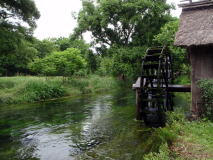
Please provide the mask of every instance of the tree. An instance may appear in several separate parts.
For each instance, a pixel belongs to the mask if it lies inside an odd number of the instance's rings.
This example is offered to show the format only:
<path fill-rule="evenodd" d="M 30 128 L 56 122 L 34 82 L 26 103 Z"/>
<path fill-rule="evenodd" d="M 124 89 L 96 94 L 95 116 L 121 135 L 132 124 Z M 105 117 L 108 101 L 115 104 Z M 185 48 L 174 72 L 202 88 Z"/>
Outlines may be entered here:
<path fill-rule="evenodd" d="M 88 54 L 90 46 L 90 45 L 86 43 L 83 39 L 76 39 L 72 37 L 72 36 L 71 34 L 70 38 L 61 37 L 59 38 L 54 38 L 50 40 L 54 43 L 55 43 L 55 44 L 60 51 L 63 51 L 67 49 L 68 48 L 76 48 L 80 50 L 82 55 L 84 56 Z"/>
<path fill-rule="evenodd" d="M 62 37 L 61 38 L 53 39 L 52 40 L 60 51 L 63 51 L 67 49 L 68 48 L 74 48 L 79 49 L 82 57 L 86 59 L 87 63 L 87 70 L 90 72 L 94 72 L 97 68 L 96 55 L 92 52 L 94 51 L 90 50 L 90 45 L 86 43 L 83 39 L 76 39 L 72 37 L 72 35 L 71 34 L 70 38 L 66 38 Z"/>
<path fill-rule="evenodd" d="M 36 73 L 48 76 L 71 76 L 76 72 L 86 67 L 86 62 L 84 58 L 80 55 L 80 51 L 77 49 L 72 48 L 68 48 L 67 50 L 59 52 L 55 52 L 49 55 L 44 58 L 40 59 L 35 59 L 35 61 L 29 64 L 29 67 L 31 71 Z"/>
<path fill-rule="evenodd" d="M 90 0 L 83 0 L 83 9 L 79 13 L 77 18 L 78 26 L 75 30 L 75 36 L 82 36 L 83 33 L 89 31 L 91 32 L 94 38 L 94 43 L 101 45 L 102 48 L 115 45 L 120 46 L 141 46 L 145 44 L 148 45 L 152 44 L 153 36 L 159 32 L 161 26 L 165 24 L 170 18 L 169 10 L 172 7 L 166 4 L 166 0 L 103 0 L 98 0 L 96 4 Z"/>
<path fill-rule="evenodd" d="M 41 41 L 36 39 L 35 39 L 33 43 L 35 48 L 38 50 L 38 56 L 39 58 L 43 58 L 48 55 L 56 51 L 59 51 L 58 47 L 55 43 L 55 42 L 50 39 L 45 39 Z"/>
<path fill-rule="evenodd" d="M 18 72 L 24 73 L 28 73 L 27 67 L 27 63 L 31 62 L 33 58 L 37 55 L 37 51 L 29 41 L 26 37 L 24 33 L 26 31 L 23 31 L 17 27 L 17 29 L 20 31 L 14 30 L 13 31 L 10 27 L 14 28 L 8 24 L 5 23 L 5 24 L 0 27 L 0 75 L 13 75 Z"/>
<path fill-rule="evenodd" d="M 18 19 L 22 21 L 27 23 L 30 27 L 35 28 L 36 25 L 35 20 L 39 18 L 40 17 L 40 13 L 39 12 L 35 5 L 34 1 L 30 0 L 1 0 L 0 3 L 0 20 L 5 22 L 9 22 L 12 19 Z"/>
<path fill-rule="evenodd" d="M 112 52 L 113 53 L 108 53 L 112 55 L 112 57 L 110 58 L 106 58 L 102 59 L 105 60 L 101 62 L 101 66 L 100 69 L 106 72 L 107 75 L 110 71 L 111 73 L 111 74 L 118 77 L 118 76 L 123 78 L 134 78 L 138 77 L 141 69 L 141 61 L 147 47 L 112 47 L 114 48 L 110 48 L 108 52 Z"/>
<path fill-rule="evenodd" d="M 36 55 L 37 51 L 31 43 L 32 41 L 32 31 L 36 26 L 35 21 L 39 18 L 40 14 L 35 5 L 34 1 L 30 0 L 0 0 L 0 57 L 0 75 L 13 75 L 17 72 L 24 72 L 24 73 L 28 72 L 27 63 L 31 62 Z M 24 27 L 26 23 L 29 27 Z"/>
<path fill-rule="evenodd" d="M 189 73 L 189 63 L 186 57 L 186 53 L 185 49 L 183 49 L 179 47 L 174 46 L 175 34 L 178 31 L 179 21 L 178 19 L 173 19 L 173 20 L 167 23 L 160 29 L 160 33 L 158 34 L 154 37 L 154 41 L 156 42 L 156 45 L 160 45 L 162 46 L 167 45 L 169 48 L 172 54 L 173 61 L 174 67 L 175 72 L 182 72 Z"/>

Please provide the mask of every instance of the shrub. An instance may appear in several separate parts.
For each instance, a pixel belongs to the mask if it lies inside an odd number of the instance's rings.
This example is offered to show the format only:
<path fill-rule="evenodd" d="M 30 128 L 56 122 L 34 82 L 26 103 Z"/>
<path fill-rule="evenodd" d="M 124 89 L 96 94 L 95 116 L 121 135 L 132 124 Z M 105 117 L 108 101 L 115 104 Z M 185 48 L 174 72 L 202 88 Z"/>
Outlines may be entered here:
<path fill-rule="evenodd" d="M 29 64 L 29 67 L 31 71 L 36 73 L 39 74 L 50 76 L 71 76 L 76 72 L 86 67 L 86 62 L 84 58 L 80 55 L 80 51 L 77 49 L 72 48 L 68 48 L 67 50 L 60 52 L 55 52 L 49 55 L 44 58 L 40 59 L 36 59 L 33 63 Z"/>
<path fill-rule="evenodd" d="M 209 80 L 205 79 L 206 80 L 201 80 L 198 82 L 198 86 L 201 88 L 201 92 L 203 104 L 204 105 L 203 107 L 205 108 L 204 113 L 204 115 L 213 120 L 212 115 L 213 117 L 213 80 Z"/>
<path fill-rule="evenodd" d="M 102 75 L 100 76 L 111 75 L 112 73 L 112 63 L 113 63 L 112 59 L 108 57 L 105 57 L 101 59 L 100 66 L 98 70 L 97 69 L 97 74 Z"/>
<path fill-rule="evenodd" d="M 23 101 L 23 99 L 28 102 L 43 101 L 48 99 L 61 97 L 65 95 L 66 94 L 65 90 L 60 84 L 52 82 L 52 83 L 34 81 L 30 81 L 25 85 L 27 86 L 18 92 L 24 92 L 24 95 L 20 97 L 21 98 L 19 99 Z"/>

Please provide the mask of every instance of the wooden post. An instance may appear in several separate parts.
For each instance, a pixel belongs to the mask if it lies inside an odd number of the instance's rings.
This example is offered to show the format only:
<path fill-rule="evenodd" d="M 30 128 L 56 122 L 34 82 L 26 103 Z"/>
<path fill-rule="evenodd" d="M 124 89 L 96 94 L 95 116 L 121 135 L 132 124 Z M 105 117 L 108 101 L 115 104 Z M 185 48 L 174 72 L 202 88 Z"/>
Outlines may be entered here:
<path fill-rule="evenodd" d="M 142 114 L 142 112 L 141 108 L 142 110 L 141 105 L 142 105 L 141 101 L 142 103 L 141 98 L 141 89 L 136 89 L 136 111 L 137 111 L 136 115 L 137 113 L 136 118 L 138 120 L 142 120 L 143 118 L 141 112 Z"/>

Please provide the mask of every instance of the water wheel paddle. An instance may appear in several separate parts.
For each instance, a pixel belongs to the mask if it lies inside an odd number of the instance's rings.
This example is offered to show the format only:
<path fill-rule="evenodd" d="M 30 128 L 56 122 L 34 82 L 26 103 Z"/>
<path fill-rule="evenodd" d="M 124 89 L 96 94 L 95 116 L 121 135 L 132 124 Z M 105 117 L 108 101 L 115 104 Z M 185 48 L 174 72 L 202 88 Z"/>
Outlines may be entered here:
<path fill-rule="evenodd" d="M 147 51 L 145 56 L 142 61 L 141 79 L 140 84 L 141 88 L 138 100 L 140 100 L 140 112 L 140 116 L 144 121 L 146 125 L 155 127 L 162 126 L 164 125 L 165 121 L 165 113 L 167 110 L 171 111 L 173 110 L 172 93 L 169 92 L 168 88 L 169 84 L 173 84 L 173 77 L 172 62 L 171 57 L 169 51 L 166 47 L 160 47 L 156 48 L 149 48 Z"/>

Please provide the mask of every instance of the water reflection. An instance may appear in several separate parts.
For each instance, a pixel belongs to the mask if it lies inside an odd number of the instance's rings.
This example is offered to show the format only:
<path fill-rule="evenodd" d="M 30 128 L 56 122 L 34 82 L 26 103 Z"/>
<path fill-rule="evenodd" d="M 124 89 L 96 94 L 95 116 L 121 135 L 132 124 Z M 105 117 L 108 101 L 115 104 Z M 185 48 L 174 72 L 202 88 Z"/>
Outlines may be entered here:
<path fill-rule="evenodd" d="M 38 104 L 34 106 L 16 110 L 12 109 L 1 109 L 0 118 L 0 154 L 1 160 L 8 159 L 16 159 L 23 160 L 21 159 L 61 160 L 72 160 L 76 154 L 78 154 L 95 146 L 110 137 L 112 133 L 112 126 L 111 119 L 112 109 L 126 104 L 120 102 L 115 105 L 120 96 L 108 95 L 100 95 L 102 96 L 91 97 L 87 97 L 76 99 L 59 101 L 55 101 L 48 103 Z M 125 97 L 121 95 L 121 97 L 125 99 Z"/>

